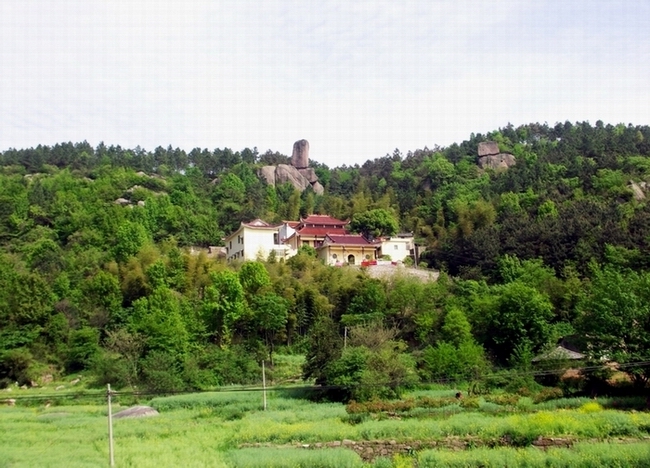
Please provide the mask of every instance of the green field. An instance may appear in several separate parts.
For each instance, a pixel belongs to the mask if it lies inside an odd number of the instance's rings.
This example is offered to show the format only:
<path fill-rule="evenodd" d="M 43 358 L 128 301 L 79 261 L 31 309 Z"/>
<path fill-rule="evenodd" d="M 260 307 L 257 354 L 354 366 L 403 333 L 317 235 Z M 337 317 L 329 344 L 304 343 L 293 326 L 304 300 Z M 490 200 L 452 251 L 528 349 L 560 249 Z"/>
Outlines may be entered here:
<path fill-rule="evenodd" d="M 574 399 L 553 400 L 536 404 L 529 398 L 507 396 L 487 396 L 458 402 L 453 400 L 454 389 L 420 391 L 405 395 L 401 402 L 379 402 L 365 407 L 332 403 L 317 403 L 294 397 L 287 391 L 268 392 L 267 411 L 262 411 L 262 391 L 228 391 L 160 397 L 138 403 L 149 404 L 159 410 L 160 415 L 141 419 L 114 420 L 115 459 L 117 467 L 152 467 L 175 466 L 200 467 L 419 467 L 450 466 L 458 467 L 519 466 L 650 466 L 650 413 L 644 411 L 609 409 L 614 406 L 625 406 L 626 401 Z M 17 395 L 17 407 L 0 407 L 0 467 L 79 467 L 108 465 L 107 406 L 99 401 L 87 405 L 73 404 L 45 406 L 37 401 L 26 402 Z M 562 439 L 571 447 L 555 447 L 544 450 L 533 445 L 540 438 Z M 127 407 L 125 397 L 119 397 L 114 412 Z M 361 453 L 375 446 L 374 455 L 361 457 L 354 449 Z M 397 449 L 381 456 L 378 446 Z"/>

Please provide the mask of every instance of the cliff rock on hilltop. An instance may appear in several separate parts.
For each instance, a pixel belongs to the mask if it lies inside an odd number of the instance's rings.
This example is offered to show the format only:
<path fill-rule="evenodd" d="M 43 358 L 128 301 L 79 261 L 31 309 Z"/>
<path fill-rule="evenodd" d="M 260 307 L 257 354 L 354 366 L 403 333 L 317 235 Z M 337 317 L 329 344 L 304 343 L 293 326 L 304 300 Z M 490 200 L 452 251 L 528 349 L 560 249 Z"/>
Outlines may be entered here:
<path fill-rule="evenodd" d="M 308 167 L 309 155 L 309 142 L 304 139 L 294 142 L 291 161 L 291 165 L 299 169 L 303 169 Z"/>
<path fill-rule="evenodd" d="M 270 185 L 290 183 L 297 189 L 302 192 L 308 187 L 311 186 L 315 193 L 321 195 L 324 193 L 324 187 L 318 182 L 318 178 L 313 168 L 308 168 L 309 160 L 309 141 L 302 139 L 294 143 L 291 161 L 291 165 L 281 164 L 274 166 L 264 166 L 258 170 L 258 176 L 263 179 Z"/>
<path fill-rule="evenodd" d="M 516 160 L 513 154 L 500 152 L 497 142 L 492 141 L 488 141 L 486 142 L 480 142 L 478 146 L 478 165 L 483 169 L 490 168 L 494 170 L 504 170 L 516 164 Z"/>

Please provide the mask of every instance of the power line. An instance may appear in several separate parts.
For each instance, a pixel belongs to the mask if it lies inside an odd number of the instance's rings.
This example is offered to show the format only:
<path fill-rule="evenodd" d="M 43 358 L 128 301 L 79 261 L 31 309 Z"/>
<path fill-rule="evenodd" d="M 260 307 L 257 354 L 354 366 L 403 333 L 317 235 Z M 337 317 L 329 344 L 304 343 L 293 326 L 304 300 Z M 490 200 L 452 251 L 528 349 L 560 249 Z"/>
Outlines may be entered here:
<path fill-rule="evenodd" d="M 501 369 L 474 380 L 483 380 L 500 375 L 500 372 L 508 372 L 509 377 L 538 377 L 563 373 L 569 368 L 583 373 L 590 373 L 600 370 L 608 369 L 622 371 L 650 366 L 650 360 L 645 361 L 638 361 L 620 364 L 614 369 L 605 364 L 599 365 L 576 367 L 566 367 L 533 371 L 524 371 Z M 258 385 L 253 386 L 230 388 L 221 388 L 201 390 L 159 391 L 151 390 L 139 391 L 135 390 L 121 391 L 111 391 L 111 395 L 118 397 L 142 397 L 169 396 L 212 393 L 224 393 L 264 392 L 263 386 Z M 360 383 L 347 386 L 333 385 L 267 386 L 266 391 L 310 391 L 344 390 L 351 388 L 378 388 L 388 386 L 399 386 L 403 381 L 392 381 L 387 383 L 375 384 L 364 384 Z M 17 402 L 22 401 L 31 401 L 69 399 L 105 399 L 107 395 L 106 391 L 90 391 L 86 392 L 31 395 L 12 398 Z M 473 379 L 469 377 L 464 379 L 452 376 L 447 376 L 420 383 L 420 385 L 461 383 Z"/>

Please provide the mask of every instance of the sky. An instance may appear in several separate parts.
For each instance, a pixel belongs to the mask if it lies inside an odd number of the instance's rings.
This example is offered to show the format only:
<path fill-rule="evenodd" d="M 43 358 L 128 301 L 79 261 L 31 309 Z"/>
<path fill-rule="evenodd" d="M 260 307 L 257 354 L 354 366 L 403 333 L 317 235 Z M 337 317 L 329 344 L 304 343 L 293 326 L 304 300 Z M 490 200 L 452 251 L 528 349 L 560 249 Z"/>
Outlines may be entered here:
<path fill-rule="evenodd" d="M 508 125 L 586 121 L 650 125 L 650 0 L 551 0 L 416 0 L 367 1 L 357 0 L 195 0 L 1 0 L 0 5 L 0 150 L 83 141 L 151 150 L 159 147 L 257 149 L 262 153 L 269 149 L 291 156 L 293 143 L 301 138 L 310 141 L 310 158 L 331 167 L 358 164 L 390 154 L 397 148 L 404 154 L 424 147 L 445 146 L 468 139 L 471 133 L 486 133 Z"/>

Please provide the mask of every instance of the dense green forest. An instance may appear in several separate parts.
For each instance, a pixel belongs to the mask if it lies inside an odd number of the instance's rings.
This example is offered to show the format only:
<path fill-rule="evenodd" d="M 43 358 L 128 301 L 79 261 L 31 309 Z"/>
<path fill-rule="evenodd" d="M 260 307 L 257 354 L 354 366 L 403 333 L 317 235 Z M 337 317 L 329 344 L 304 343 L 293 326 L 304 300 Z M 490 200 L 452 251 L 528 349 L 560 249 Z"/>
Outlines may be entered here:
<path fill-rule="evenodd" d="M 650 177 L 650 126 L 604 125 L 600 120 L 593 126 L 587 122 L 510 126 L 446 147 L 394 153 L 357 166 L 333 167 L 310 161 L 326 192 L 319 196 L 309 189 L 301 193 L 288 184 L 270 187 L 257 176 L 259 166 L 289 162 L 285 154 L 253 150 L 157 148 L 153 151 L 81 143 L 8 150 L 0 154 L 0 384 L 28 384 L 47 375 L 85 371 L 99 383 L 174 390 L 259 381 L 261 360 L 272 362 L 274 352 L 305 354 L 304 378 L 342 388 L 344 397 L 390 396 L 403 386 L 442 379 L 480 379 L 494 369 L 529 369 L 532 357 L 567 337 L 595 362 L 602 357 L 630 364 L 626 369 L 635 385 L 645 386 L 650 370 L 643 365 L 650 357 L 650 208 L 643 192 Z M 200 249 L 221 244 L 223 236 L 251 218 L 279 221 L 317 212 L 345 220 L 373 209 L 386 209 L 425 251 L 420 267 L 441 270 L 437 283 L 399 275 L 390 280 L 373 279 L 361 269 L 325 267 L 307 250 L 283 263 L 269 259 L 229 266 Z M 501 151 L 513 154 L 517 164 L 504 171 L 482 170 L 477 164 L 477 147 L 481 141 L 496 141 Z"/>

